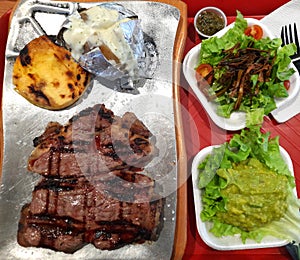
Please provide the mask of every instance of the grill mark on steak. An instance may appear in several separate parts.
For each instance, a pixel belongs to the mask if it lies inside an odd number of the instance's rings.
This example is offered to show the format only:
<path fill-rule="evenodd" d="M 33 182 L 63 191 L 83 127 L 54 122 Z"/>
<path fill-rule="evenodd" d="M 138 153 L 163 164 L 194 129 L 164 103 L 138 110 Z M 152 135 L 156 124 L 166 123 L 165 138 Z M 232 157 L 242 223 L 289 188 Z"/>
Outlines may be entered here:
<path fill-rule="evenodd" d="M 136 242 L 140 243 L 146 240 L 157 240 L 162 226 L 162 211 L 164 203 L 163 199 L 152 201 L 151 198 L 143 202 L 136 201 L 132 202 L 123 201 L 110 195 L 111 183 L 99 182 L 100 187 L 95 184 L 91 185 L 85 178 L 75 179 L 55 179 L 43 178 L 39 184 L 34 189 L 31 203 L 25 206 L 22 210 L 18 233 L 18 243 L 24 246 L 34 246 L 45 247 L 69 253 L 73 253 L 87 243 L 91 243 L 100 249 L 115 249 L 129 243 Z M 59 240 L 63 242 L 67 240 L 68 247 L 62 245 L 58 247 L 54 242 L 50 244 L 50 240 Z M 153 181 L 148 188 L 141 187 L 141 190 L 145 189 L 149 191 L 149 197 L 153 196 L 152 189 Z M 74 248 L 70 246 L 69 242 L 74 236 Z M 118 193 L 122 193 L 121 188 Z M 119 174 L 115 173 L 114 177 Z"/>
<path fill-rule="evenodd" d="M 131 243 L 142 243 L 148 240 L 157 240 L 163 226 L 163 210 L 165 201 L 156 192 L 156 184 L 154 180 L 143 173 L 144 168 L 158 152 L 155 146 L 155 140 L 151 133 L 141 121 L 132 113 L 125 113 L 123 117 L 115 116 L 111 110 L 106 109 L 104 105 L 97 105 L 82 111 L 77 115 L 73 116 L 65 126 L 51 121 L 42 135 L 33 139 L 34 149 L 28 160 L 28 170 L 42 175 L 41 179 L 32 192 L 32 201 L 22 207 L 18 230 L 18 243 L 25 247 L 43 247 L 67 253 L 73 253 L 89 243 L 102 250 L 112 250 Z"/>
<path fill-rule="evenodd" d="M 151 161 L 153 157 L 157 155 L 157 150 L 150 140 L 152 135 L 142 122 L 132 113 L 127 112 L 122 118 L 114 115 L 111 111 L 105 108 L 104 105 L 97 105 L 82 111 L 77 115 L 70 119 L 68 124 L 65 126 L 53 122 L 48 125 L 45 131 L 41 136 L 34 139 L 34 143 L 35 149 L 32 153 L 29 159 L 28 168 L 30 171 L 38 173 L 45 176 L 59 177 L 60 170 L 59 165 L 62 164 L 62 160 L 70 154 L 74 154 L 76 158 L 81 158 L 82 153 L 89 154 L 91 158 L 86 158 L 91 165 L 100 164 L 105 168 L 111 170 L 127 168 L 134 165 L 140 167 L 144 166 Z M 70 177 L 74 177 L 74 172 L 80 176 L 86 174 L 79 169 L 81 168 L 86 169 L 86 162 L 80 162 L 76 171 L 72 172 Z M 152 142 L 156 143 L 154 137 Z M 64 174 L 63 177 L 68 177 Z"/>
<path fill-rule="evenodd" d="M 31 211 L 35 214 L 43 213 L 48 214 L 48 208 L 57 208 L 57 198 L 62 201 L 66 201 L 65 205 L 71 202 L 73 207 L 74 205 L 75 214 L 77 214 L 75 204 L 83 208 L 87 208 L 89 205 L 93 205 L 93 201 L 102 202 L 100 201 L 115 203 L 119 201 L 123 201 L 131 205 L 130 203 L 147 203 L 153 199 L 154 188 L 155 184 L 153 180 L 141 174 L 127 171 L 117 171 L 115 172 L 111 172 L 108 177 L 104 178 L 100 176 L 91 180 L 85 178 L 63 179 L 53 179 L 45 178 L 36 186 L 33 192 L 32 207 Z M 135 177 L 137 178 L 127 177 L 129 175 L 139 175 Z M 79 201 L 84 201 L 88 199 L 87 205 Z M 48 202 L 50 201 L 55 201 L 54 205 Z M 68 200 L 68 198 L 72 198 L 73 195 L 74 200 Z M 122 178 L 125 174 L 126 178 Z M 110 210 L 114 210 L 112 207 Z"/>
<path fill-rule="evenodd" d="M 68 221 L 67 219 L 60 219 L 52 218 L 48 216 L 32 216 L 31 211 L 30 213 L 29 205 L 25 205 L 22 209 L 21 214 L 21 218 L 19 223 L 17 239 L 19 244 L 25 247 L 35 246 L 36 247 L 43 247 L 52 249 L 68 253 L 73 253 L 78 250 L 85 246 L 89 242 L 85 242 L 83 229 L 82 225 L 76 223 L 72 221 Z"/>
<path fill-rule="evenodd" d="M 92 243 L 96 248 L 110 250 L 119 248 L 127 244 L 136 242 L 143 243 L 144 241 L 152 239 L 152 235 L 148 230 L 140 228 L 136 225 L 128 223 L 117 221 L 102 223 L 96 223 L 87 230 L 86 231 L 85 224 L 64 218 L 57 218 L 50 216 L 45 216 L 41 217 L 31 215 L 31 214 L 27 205 L 22 210 L 21 219 L 19 225 L 18 242 L 25 246 L 35 246 L 48 248 L 65 252 L 66 253 L 73 253 L 84 246 L 88 243 Z"/>

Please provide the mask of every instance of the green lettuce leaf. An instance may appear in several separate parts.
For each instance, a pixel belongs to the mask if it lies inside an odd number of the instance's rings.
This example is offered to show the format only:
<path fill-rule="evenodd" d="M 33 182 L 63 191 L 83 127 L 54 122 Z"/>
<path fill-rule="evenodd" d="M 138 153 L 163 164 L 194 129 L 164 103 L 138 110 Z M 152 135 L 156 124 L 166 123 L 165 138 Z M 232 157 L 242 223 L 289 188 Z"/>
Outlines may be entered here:
<path fill-rule="evenodd" d="M 271 138 L 271 132 L 261 132 L 261 125 L 250 125 L 238 134 L 234 134 L 230 140 L 214 150 L 199 166 L 199 186 L 202 190 L 202 198 L 203 208 L 200 215 L 202 221 L 210 221 L 214 224 L 210 232 L 219 237 L 239 234 L 244 244 L 247 239 L 252 239 L 259 242 L 267 235 L 273 236 L 294 241 L 300 242 L 299 233 L 300 235 L 300 215 L 299 213 L 300 201 L 296 196 L 293 190 L 295 186 L 295 180 L 281 155 L 278 136 Z M 257 160 L 273 172 L 285 178 L 288 192 L 287 203 L 288 207 L 282 218 L 250 231 L 245 231 L 240 227 L 223 223 L 217 216 L 227 211 L 227 198 L 223 192 L 228 186 L 235 182 L 229 173 L 231 172 L 234 165 L 249 161 L 252 157 Z"/>
<path fill-rule="evenodd" d="M 250 36 L 246 36 L 244 32 L 247 27 L 247 22 L 238 10 L 234 25 L 223 36 L 219 37 L 215 36 L 202 41 L 200 51 L 198 64 L 207 63 L 213 66 L 215 79 L 210 89 L 210 93 L 214 93 L 223 88 L 217 79 L 220 79 L 224 73 L 225 68 L 220 68 L 217 66 L 219 63 L 226 55 L 225 51 L 230 49 L 240 43 L 240 49 L 246 48 L 250 42 L 252 47 L 267 51 L 274 62 L 270 78 L 264 82 L 258 82 L 258 75 L 251 75 L 252 88 L 259 86 L 260 92 L 252 97 L 243 96 L 241 104 L 238 110 L 247 113 L 251 113 L 257 109 L 260 110 L 255 114 L 257 115 L 263 111 L 265 115 L 267 115 L 276 108 L 275 98 L 284 98 L 288 97 L 288 93 L 284 86 L 283 82 L 291 77 L 296 71 L 288 66 L 291 62 L 290 56 L 297 50 L 295 44 L 289 44 L 283 47 L 281 47 L 282 42 L 280 38 L 271 39 L 268 37 L 257 40 Z M 217 105 L 216 113 L 222 117 L 229 118 L 234 111 L 234 105 L 236 101 L 236 97 L 230 96 L 227 92 L 213 100 Z M 251 115 L 250 118 L 252 124 L 261 124 L 261 117 Z M 255 118 L 259 121 L 254 121 Z"/>
<path fill-rule="evenodd" d="M 205 162 L 205 165 L 201 164 L 200 164 L 198 168 L 201 173 L 200 176 L 198 184 L 199 189 L 200 189 L 206 186 L 212 180 L 216 173 L 216 171 L 220 166 L 221 163 L 223 159 L 225 149 L 225 145 L 224 145 L 217 148 L 214 148 L 212 152 L 212 156 L 209 156 Z"/>

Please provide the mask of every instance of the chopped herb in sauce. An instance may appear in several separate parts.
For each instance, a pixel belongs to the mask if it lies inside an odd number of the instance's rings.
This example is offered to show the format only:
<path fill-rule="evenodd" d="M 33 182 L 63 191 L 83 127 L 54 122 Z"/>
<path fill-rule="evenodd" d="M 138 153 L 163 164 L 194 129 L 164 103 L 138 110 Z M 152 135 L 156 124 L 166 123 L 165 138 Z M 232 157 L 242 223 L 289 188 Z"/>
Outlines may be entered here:
<path fill-rule="evenodd" d="M 225 23 L 223 18 L 219 16 L 219 15 L 212 11 L 203 11 L 197 18 L 196 24 L 199 30 L 204 34 L 210 36 L 214 34 L 224 28 Z"/>

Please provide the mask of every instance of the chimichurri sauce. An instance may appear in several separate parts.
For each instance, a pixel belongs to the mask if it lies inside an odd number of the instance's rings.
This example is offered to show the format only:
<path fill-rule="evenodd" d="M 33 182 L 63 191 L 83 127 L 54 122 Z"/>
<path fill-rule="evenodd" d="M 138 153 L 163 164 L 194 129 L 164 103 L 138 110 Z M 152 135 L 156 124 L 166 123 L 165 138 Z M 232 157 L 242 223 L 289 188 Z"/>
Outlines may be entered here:
<path fill-rule="evenodd" d="M 198 17 L 196 21 L 196 24 L 199 30 L 206 35 L 210 36 L 214 34 L 224 28 L 224 19 L 214 12 L 210 11 L 205 11 L 199 16 Z"/>

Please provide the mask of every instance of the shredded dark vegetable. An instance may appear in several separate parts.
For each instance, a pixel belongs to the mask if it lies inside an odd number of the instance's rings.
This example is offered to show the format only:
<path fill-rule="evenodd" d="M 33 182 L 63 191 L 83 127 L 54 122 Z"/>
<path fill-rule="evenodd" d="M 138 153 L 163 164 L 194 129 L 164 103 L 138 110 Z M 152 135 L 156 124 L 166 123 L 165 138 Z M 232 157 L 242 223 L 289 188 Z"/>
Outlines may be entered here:
<path fill-rule="evenodd" d="M 222 78 L 216 79 L 220 87 L 214 93 L 208 97 L 212 100 L 226 93 L 232 98 L 236 98 L 234 106 L 234 110 L 238 110 L 244 97 L 249 98 L 251 104 L 252 97 L 257 95 L 260 92 L 259 83 L 267 82 L 270 78 L 275 57 L 271 57 L 270 52 L 248 46 L 247 48 L 241 49 L 240 44 L 236 44 L 234 47 L 224 52 L 226 56 L 218 64 L 215 69 L 223 70 Z M 257 83 L 253 86 L 253 82 L 251 80 L 251 75 L 258 75 Z"/>

